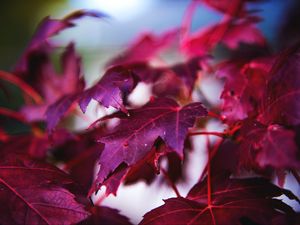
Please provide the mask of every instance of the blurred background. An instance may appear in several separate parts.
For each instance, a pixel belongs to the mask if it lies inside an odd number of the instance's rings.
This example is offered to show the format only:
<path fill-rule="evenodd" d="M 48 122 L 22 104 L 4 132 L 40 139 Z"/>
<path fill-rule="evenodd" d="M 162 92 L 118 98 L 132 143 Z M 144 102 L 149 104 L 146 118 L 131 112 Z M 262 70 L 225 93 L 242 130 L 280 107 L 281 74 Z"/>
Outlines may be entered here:
<path fill-rule="evenodd" d="M 124 49 L 139 33 L 149 31 L 157 33 L 179 26 L 189 1 L 185 0 L 59 0 L 45 0 L 41 1 L 33 0 L 21 1 L 17 0 L 1 1 L 0 16 L 0 25 L 1 29 L 0 42 L 0 69 L 8 71 L 12 68 L 29 41 L 36 27 L 45 16 L 50 16 L 54 18 L 61 18 L 76 9 L 93 9 L 103 11 L 111 17 L 103 20 L 92 18 L 85 18 L 77 22 L 78 26 L 72 29 L 68 29 L 53 39 L 58 42 L 65 44 L 73 40 L 83 59 L 84 71 L 88 86 L 98 79 L 103 65 L 110 58 Z M 300 0 L 266 0 L 258 4 L 250 4 L 250 8 L 260 10 L 258 13 L 264 20 L 258 25 L 275 50 L 282 46 L 282 39 L 295 39 L 299 38 L 300 22 L 299 18 L 300 6 Z M 103 205 L 109 205 L 120 210 L 131 218 L 134 223 L 140 221 L 142 215 L 147 211 L 163 203 L 161 199 L 174 196 L 173 192 L 168 188 L 155 183 L 151 186 L 159 187 L 159 191 L 153 191 L 153 187 L 148 187 L 141 182 L 134 186 L 123 187 L 119 190 L 117 198 L 111 196 L 103 201 Z M 197 11 L 194 17 L 192 30 L 216 22 L 221 18 L 221 14 L 202 5 Z M 196 182 L 199 173 L 189 179 L 189 183 L 178 187 L 184 196 L 190 186 Z M 191 159 L 190 170 L 201 171 L 204 164 L 199 163 L 198 159 Z M 224 128 L 218 124 L 212 124 L 207 129 L 216 130 Z M 200 137 L 193 142 L 204 142 Z M 299 186 L 295 194 L 300 192 Z"/>
<path fill-rule="evenodd" d="M 54 1 L 48 0 L 39 1 L 35 0 L 20 1 L 15 0 L 1 2 L 0 15 L 0 25 L 1 29 L 0 42 L 0 69 L 9 70 L 14 64 L 25 47 L 39 22 L 46 16 L 50 16 L 54 18 L 60 18 L 76 9 L 93 9 L 100 10 L 108 14 L 111 18 L 100 21 L 96 19 L 88 18 L 79 21 L 76 28 L 67 30 L 57 38 L 67 42 L 71 40 L 76 41 L 77 47 L 83 55 L 87 70 L 100 67 L 103 61 L 118 52 L 138 34 L 144 31 L 160 32 L 180 25 L 185 10 L 189 2 L 188 0 L 83 0 L 58 0 Z M 294 32 L 299 29 L 299 21 L 297 14 L 300 3 L 296 0 L 264 0 L 260 3 L 250 5 L 251 8 L 260 10 L 259 15 L 264 19 L 259 25 L 263 32 L 274 46 L 279 43 L 281 36 L 285 36 L 285 38 L 292 38 L 292 34 L 286 33 L 291 31 L 282 32 L 284 28 L 283 26 L 289 19 L 294 25 Z M 198 8 L 193 24 L 193 29 L 218 21 L 220 14 L 204 6 Z M 96 58 L 97 64 L 93 64 Z"/>

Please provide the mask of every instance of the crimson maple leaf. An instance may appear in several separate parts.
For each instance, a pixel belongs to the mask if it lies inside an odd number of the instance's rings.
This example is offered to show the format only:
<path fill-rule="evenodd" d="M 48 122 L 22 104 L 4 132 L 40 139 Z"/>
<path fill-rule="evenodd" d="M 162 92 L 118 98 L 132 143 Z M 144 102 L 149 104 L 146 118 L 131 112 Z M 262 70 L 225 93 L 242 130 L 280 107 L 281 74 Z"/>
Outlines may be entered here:
<path fill-rule="evenodd" d="M 95 11 L 82 10 L 78 10 L 65 17 L 65 18 L 60 20 L 58 19 L 53 19 L 48 17 L 44 18 L 37 28 L 36 31 L 27 47 L 22 55 L 19 60 L 14 69 L 14 73 L 27 78 L 32 79 L 32 74 L 30 74 L 31 71 L 36 65 L 35 59 L 39 61 L 44 59 L 54 48 L 49 41 L 49 38 L 57 34 L 65 29 L 75 26 L 74 21 L 75 20 L 84 16 L 88 16 L 102 18 L 108 16 L 103 13 Z"/>
<path fill-rule="evenodd" d="M 100 225 L 98 224 L 105 225 L 131 225 L 131 224 L 128 218 L 120 214 L 118 210 L 107 207 L 101 206 L 96 206 L 94 207 L 88 208 L 92 215 L 87 219 L 79 223 L 78 225 Z"/>
<path fill-rule="evenodd" d="M 145 33 L 138 37 L 123 54 L 111 60 L 108 64 L 109 65 L 121 65 L 140 62 L 144 62 L 149 60 L 155 56 L 158 52 L 170 46 L 176 39 L 178 37 L 179 31 L 178 29 L 174 29 L 166 32 L 159 35 L 155 35 L 151 33 Z"/>
<path fill-rule="evenodd" d="M 183 156 L 183 146 L 189 127 L 192 127 L 197 117 L 201 117 L 206 116 L 207 112 L 201 103 L 192 103 L 181 108 L 174 100 L 165 98 L 159 98 L 151 101 L 139 109 L 129 110 L 129 117 L 124 114 L 117 113 L 115 117 L 120 119 L 120 123 L 111 131 L 98 137 L 98 141 L 105 144 L 105 147 L 100 157 L 100 170 L 96 180 L 96 184 L 102 184 L 109 174 L 117 168 L 123 162 L 130 166 L 132 166 L 144 157 L 150 152 L 156 139 L 160 137 L 166 144 L 170 148 L 181 156 Z"/>
<path fill-rule="evenodd" d="M 246 7 L 246 3 L 249 2 L 257 2 L 262 0 L 221 0 L 223 1 L 217 0 L 198 0 L 199 2 L 203 2 L 208 6 L 223 13 L 230 14 L 228 15 L 235 16 L 244 16 L 247 14 Z"/>
<path fill-rule="evenodd" d="M 299 63 L 300 59 L 300 50 L 299 46 L 286 50 L 278 56 L 277 60 L 274 64 L 272 69 L 270 73 L 270 78 L 268 82 L 263 100 L 261 107 L 261 112 L 258 119 L 265 124 L 270 124 L 274 123 L 295 126 L 300 124 L 300 79 L 300 67 Z"/>
<path fill-rule="evenodd" d="M 1 154 L 0 171 L 0 184 L 1 188 L 0 195 L 0 224 L 7 224 L 72 224 L 77 223 L 87 218 L 89 214 L 82 205 L 75 201 L 75 195 L 63 187 L 72 182 L 67 175 L 55 167 L 48 164 L 33 160 L 22 154 Z"/>
<path fill-rule="evenodd" d="M 45 113 L 48 106 L 57 101 L 61 101 L 66 100 L 65 95 L 70 95 L 70 98 L 67 98 L 68 101 L 65 101 L 59 106 L 68 109 L 73 102 L 69 100 L 75 97 L 78 91 L 82 90 L 84 86 L 84 82 L 82 76 L 80 61 L 80 57 L 75 52 L 74 44 L 70 43 L 67 47 L 61 58 L 62 64 L 62 74 L 58 74 L 56 73 L 52 64 L 49 58 L 40 64 L 35 67 L 36 71 L 35 72 L 39 75 L 33 85 L 36 86 L 38 85 L 37 89 L 41 95 L 44 99 L 43 103 L 38 105 L 32 104 L 25 105 L 22 109 L 22 113 L 26 118 L 29 121 L 45 120 Z M 55 113 L 64 112 L 61 110 L 57 111 L 50 115 L 55 118 Z M 57 123 L 54 119 L 51 123 Z M 31 74 L 33 78 L 35 74 Z"/>
<path fill-rule="evenodd" d="M 83 92 L 80 97 L 79 104 L 83 112 L 85 112 L 88 105 L 91 100 L 94 99 L 96 100 L 104 106 L 107 107 L 111 106 L 117 109 L 121 109 L 125 112 L 127 111 L 123 105 L 122 95 L 125 93 L 129 93 L 135 86 L 131 70 L 125 67 L 121 66 L 116 66 L 108 69 L 98 83 Z"/>
<path fill-rule="evenodd" d="M 225 83 L 223 91 L 220 97 L 223 99 L 222 112 L 228 121 L 232 121 L 241 120 L 246 118 L 252 114 L 256 113 L 260 105 L 265 92 L 266 83 L 268 79 L 268 74 L 273 61 L 268 58 L 257 58 L 250 61 L 241 60 L 227 61 L 219 64 L 218 67 L 217 76 L 221 78 L 225 78 Z M 256 90 L 255 92 L 252 90 Z"/>
<path fill-rule="evenodd" d="M 211 204 L 207 204 L 208 199 L 207 190 L 206 179 L 194 186 L 188 194 L 186 198 L 173 198 L 165 200 L 165 204 L 145 214 L 143 219 L 140 224 L 142 225 L 151 224 L 190 224 L 225 225 L 232 224 L 236 225 L 257 224 L 265 225 L 278 224 L 293 224 L 293 217 L 296 213 L 287 205 L 280 200 L 274 198 L 279 196 L 285 194 L 292 199 L 298 199 L 293 194 L 270 183 L 266 180 L 262 178 L 250 178 L 246 179 L 231 179 L 215 180 L 212 186 L 211 197 Z"/>
<path fill-rule="evenodd" d="M 275 124 L 269 126 L 265 126 L 256 121 L 245 121 L 241 129 L 240 138 L 241 143 L 239 148 L 240 160 L 241 164 L 247 164 L 249 165 L 253 163 L 258 165 L 259 167 L 264 168 L 270 166 L 276 169 L 298 169 L 300 166 L 299 153 L 298 148 L 295 141 L 295 133 L 291 130 L 289 130 L 279 125 Z"/>
<path fill-rule="evenodd" d="M 231 49 L 237 49 L 240 43 L 246 43 L 258 45 L 265 45 L 266 42 L 264 37 L 258 29 L 254 26 L 260 19 L 256 17 L 247 17 L 240 19 L 231 19 L 223 21 L 216 25 L 209 26 L 194 33 L 184 38 L 181 44 L 182 48 L 182 51 L 189 55 L 196 56 L 202 56 L 210 53 L 214 48 L 217 44 L 221 43 Z"/>

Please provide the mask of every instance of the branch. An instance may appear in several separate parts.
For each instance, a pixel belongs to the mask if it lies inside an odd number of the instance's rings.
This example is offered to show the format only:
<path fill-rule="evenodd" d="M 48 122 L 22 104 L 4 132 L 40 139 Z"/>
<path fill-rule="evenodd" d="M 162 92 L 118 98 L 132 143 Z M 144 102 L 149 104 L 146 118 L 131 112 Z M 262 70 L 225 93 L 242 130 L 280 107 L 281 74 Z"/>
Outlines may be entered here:
<path fill-rule="evenodd" d="M 175 193 L 177 197 L 182 197 L 179 192 L 176 186 L 172 180 L 170 178 L 167 172 L 164 168 L 161 168 L 161 170 L 165 178 Z"/>

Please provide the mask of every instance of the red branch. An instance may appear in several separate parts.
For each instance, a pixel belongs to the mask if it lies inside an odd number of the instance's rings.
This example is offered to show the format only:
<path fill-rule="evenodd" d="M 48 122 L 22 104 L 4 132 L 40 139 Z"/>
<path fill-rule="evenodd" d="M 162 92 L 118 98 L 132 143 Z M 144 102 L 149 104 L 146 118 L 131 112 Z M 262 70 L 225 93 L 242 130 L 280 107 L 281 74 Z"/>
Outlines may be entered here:
<path fill-rule="evenodd" d="M 29 96 L 37 103 L 41 103 L 42 101 L 42 99 L 40 95 L 29 85 L 19 78 L 13 74 L 8 73 L 3 71 L 0 71 L 0 78 L 17 86 L 18 87 Z"/>
<path fill-rule="evenodd" d="M 24 123 L 26 123 L 26 122 L 22 114 L 19 113 L 6 108 L 0 107 L 0 115 L 2 115 L 15 119 Z"/>
<path fill-rule="evenodd" d="M 181 196 L 176 186 L 173 181 L 172 181 L 168 175 L 167 171 L 163 168 L 161 168 L 161 170 L 165 178 L 169 184 L 171 186 L 177 197 L 181 197 Z"/>

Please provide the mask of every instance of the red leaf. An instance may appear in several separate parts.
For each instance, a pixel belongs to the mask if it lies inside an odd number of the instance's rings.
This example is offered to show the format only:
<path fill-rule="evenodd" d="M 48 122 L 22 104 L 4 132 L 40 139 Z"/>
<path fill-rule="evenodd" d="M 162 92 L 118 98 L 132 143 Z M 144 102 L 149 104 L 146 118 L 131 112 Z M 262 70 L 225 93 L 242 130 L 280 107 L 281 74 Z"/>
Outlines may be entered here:
<path fill-rule="evenodd" d="M 157 36 L 156 36 L 151 33 L 146 33 L 137 38 L 131 45 L 128 50 L 127 50 L 120 56 L 116 58 L 111 60 L 108 64 L 111 65 L 117 65 L 133 63 L 140 62 L 144 62 L 154 57 L 158 52 L 172 44 L 178 36 L 179 32 L 178 29 L 174 29 L 166 32 Z"/>
<path fill-rule="evenodd" d="M 167 97 L 175 97 L 179 98 L 182 97 L 186 98 L 190 96 L 192 92 L 196 81 L 198 77 L 198 71 L 202 70 L 202 65 L 209 57 L 203 57 L 201 58 L 197 57 L 191 59 L 186 62 L 173 65 L 169 67 L 163 67 L 153 68 L 153 72 L 156 76 L 156 79 L 154 81 L 153 92 L 156 96 Z"/>
<path fill-rule="evenodd" d="M 19 61 L 15 67 L 14 71 L 18 74 L 24 76 L 30 69 L 30 63 L 33 63 L 31 57 L 39 51 L 40 56 L 48 54 L 52 49 L 52 45 L 48 42 L 48 39 L 57 34 L 63 30 L 74 26 L 73 21 L 74 20 L 84 16 L 89 16 L 101 18 L 107 16 L 104 14 L 99 12 L 93 11 L 78 10 L 67 16 L 63 20 L 53 19 L 47 17 L 40 23 L 38 27 L 29 44 L 23 54 L 20 58 Z"/>
<path fill-rule="evenodd" d="M 92 87 L 84 91 L 81 95 L 79 102 L 80 107 L 84 113 L 88 105 L 91 100 L 94 99 L 96 100 L 104 106 L 107 107 L 111 106 L 117 109 L 122 109 L 120 110 L 127 112 L 123 105 L 122 94 L 130 92 L 135 86 L 131 70 L 125 67 L 121 66 L 116 66 L 106 71 L 106 72 L 98 83 Z"/>
<path fill-rule="evenodd" d="M 22 112 L 28 121 L 46 120 L 45 115 L 48 106 L 56 102 L 57 101 L 58 106 L 54 108 L 50 108 L 47 114 L 48 127 L 51 129 L 56 125 L 58 121 L 57 117 L 62 117 L 72 104 L 77 98 L 77 93 L 81 91 L 84 86 L 84 82 L 82 78 L 82 74 L 80 62 L 80 58 L 75 51 L 74 44 L 70 43 L 67 47 L 61 58 L 62 64 L 62 70 L 63 70 L 61 75 L 57 75 L 50 61 L 38 65 L 38 70 L 40 73 L 38 79 L 35 84 L 39 83 L 39 91 L 44 98 L 44 103 L 39 105 L 27 105 L 22 108 Z"/>
<path fill-rule="evenodd" d="M 298 148 L 295 142 L 295 133 L 282 127 L 278 125 L 271 125 L 267 127 L 259 123 L 254 121 L 255 122 L 246 122 L 241 129 L 241 138 L 240 153 L 242 158 L 240 163 L 246 164 L 250 164 L 254 161 L 262 168 L 269 166 L 276 169 L 296 169 L 300 168 L 300 164 L 299 153 Z"/>
<path fill-rule="evenodd" d="M 215 25 L 207 27 L 187 37 L 182 41 L 181 45 L 183 51 L 189 55 L 196 56 L 202 56 L 210 53 L 217 44 L 222 43 L 231 49 L 237 49 L 240 43 L 245 43 L 259 45 L 265 45 L 266 42 L 264 37 L 258 29 L 254 25 L 259 19 L 255 17 L 245 17 L 247 18 L 232 20 L 227 20 Z"/>
<path fill-rule="evenodd" d="M 276 186 L 261 178 L 252 178 L 248 179 L 240 179 L 218 180 L 212 185 L 212 191 L 211 196 L 212 204 L 207 206 L 207 191 L 206 180 L 194 186 L 186 198 L 173 198 L 165 200 L 165 204 L 145 214 L 143 219 L 140 224 L 142 225 L 151 224 L 212 224 L 216 225 L 239 224 L 260 224 L 264 225 L 271 224 L 278 224 L 277 221 L 284 221 L 284 224 L 289 224 L 295 215 L 294 211 L 289 206 L 274 198 L 284 194 L 288 195 L 292 200 L 297 198 L 289 192 Z"/>
<path fill-rule="evenodd" d="M 265 95 L 263 99 L 263 103 L 261 109 L 261 113 L 258 120 L 265 124 L 270 124 L 275 123 L 287 125 L 299 125 L 300 123 L 300 69 L 299 63 L 300 59 L 300 53 L 298 46 L 281 53 L 274 65 L 271 71 L 269 82 L 267 84 Z"/>
<path fill-rule="evenodd" d="M 98 224 L 105 225 L 131 225 L 131 224 L 128 218 L 120 214 L 118 210 L 107 207 L 101 206 L 97 206 L 89 209 L 92 215 L 87 219 L 79 223 L 78 225 L 100 225 Z"/>
<path fill-rule="evenodd" d="M 103 149 L 104 145 L 99 145 L 95 140 L 95 136 L 99 133 L 103 132 L 104 129 L 102 127 L 86 132 L 72 135 L 74 136 L 57 146 L 52 150 L 53 156 L 56 161 L 64 162 L 64 166 L 63 168 L 70 176 L 70 177 L 80 185 L 82 192 L 82 194 L 86 196 L 93 182 L 95 174 L 95 169 L 96 163 Z M 56 130 L 51 136 L 55 136 L 57 132 Z"/>
<path fill-rule="evenodd" d="M 221 0 L 223 1 L 217 0 L 198 0 L 199 2 L 203 2 L 214 9 L 232 16 L 245 16 L 247 12 L 245 8 L 245 4 L 248 2 L 254 2 L 263 1 L 261 0 Z"/>
<path fill-rule="evenodd" d="M 174 183 L 183 177 L 183 167 L 181 158 L 174 152 L 173 152 L 164 145 L 157 148 L 153 146 L 153 148 L 144 159 L 140 160 L 136 165 L 132 166 L 126 175 L 125 181 L 125 185 L 133 184 L 143 179 L 147 184 L 151 184 L 155 179 L 157 174 L 160 173 L 160 168 L 159 161 L 164 155 L 168 162 L 167 173 L 169 180 Z"/>
<path fill-rule="evenodd" d="M 56 126 L 61 118 L 65 115 L 68 110 L 72 105 L 78 98 L 78 94 L 73 94 L 69 95 L 65 95 L 53 104 L 48 107 L 47 106 L 46 112 L 43 112 L 46 114 L 47 128 L 48 131 L 53 131 Z M 27 108 L 27 110 L 31 111 L 30 108 Z"/>
<path fill-rule="evenodd" d="M 265 93 L 266 82 L 267 82 L 269 75 L 270 67 L 273 61 L 268 58 L 257 58 L 249 62 L 241 60 L 229 61 L 219 64 L 218 69 L 218 77 L 225 78 L 226 82 L 221 97 L 223 100 L 222 113 L 228 121 L 233 121 L 245 119 L 247 117 L 256 113 L 261 103 L 261 101 Z"/>
<path fill-rule="evenodd" d="M 193 127 L 196 117 L 206 116 L 207 112 L 203 107 L 201 103 L 194 103 L 181 107 L 173 100 L 161 98 L 163 99 L 155 99 L 139 109 L 129 110 L 129 116 L 117 114 L 116 117 L 120 119 L 120 124 L 114 128 L 111 132 L 98 137 L 98 141 L 105 144 L 105 148 L 100 158 L 100 163 L 101 167 L 97 178 L 96 183 L 103 183 L 107 176 L 119 166 L 123 162 L 130 166 L 135 164 L 147 154 L 151 150 L 155 141 L 159 136 L 166 144 L 166 145 L 176 152 L 181 156 L 183 155 L 183 146 L 189 127 Z"/>
<path fill-rule="evenodd" d="M 33 160 L 23 155 L 11 154 L 2 155 L 0 166 L 0 187 L 1 185 L 0 200 L 1 204 L 0 209 L 0 220 L 1 224 L 71 224 L 79 222 L 87 218 L 89 213 L 84 210 L 83 206 L 75 201 L 75 196 L 63 186 L 72 182 L 65 173 L 50 165 Z"/>

